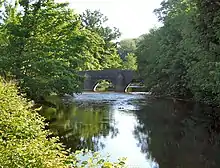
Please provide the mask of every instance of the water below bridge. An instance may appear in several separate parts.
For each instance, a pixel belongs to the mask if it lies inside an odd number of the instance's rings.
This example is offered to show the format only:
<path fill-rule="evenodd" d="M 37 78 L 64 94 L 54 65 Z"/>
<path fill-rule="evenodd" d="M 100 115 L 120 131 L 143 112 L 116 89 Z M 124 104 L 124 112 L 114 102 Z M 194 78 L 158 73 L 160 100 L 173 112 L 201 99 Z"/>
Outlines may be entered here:
<path fill-rule="evenodd" d="M 94 151 L 98 151 L 105 156 L 111 154 L 110 160 L 114 161 L 119 157 L 127 157 L 127 163 L 130 168 L 220 168 L 220 148 L 219 144 L 220 136 L 220 114 L 219 109 L 215 109 L 199 104 L 194 103 L 152 98 L 150 96 L 137 94 L 111 93 L 85 93 L 75 96 L 75 98 L 70 98 L 62 103 L 61 99 L 57 97 L 52 97 L 47 100 L 57 105 L 53 108 L 44 105 L 42 113 L 50 123 L 49 126 L 55 135 L 58 135 L 65 146 L 73 151 L 86 148 Z"/>

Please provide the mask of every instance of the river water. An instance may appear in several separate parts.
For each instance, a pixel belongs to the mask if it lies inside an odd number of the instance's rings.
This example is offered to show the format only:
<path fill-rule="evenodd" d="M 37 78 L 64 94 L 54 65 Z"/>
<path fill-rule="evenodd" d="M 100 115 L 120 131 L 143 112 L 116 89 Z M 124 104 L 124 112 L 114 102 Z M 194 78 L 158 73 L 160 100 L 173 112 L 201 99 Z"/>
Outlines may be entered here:
<path fill-rule="evenodd" d="M 63 101 L 58 97 L 55 96 L 47 99 L 52 105 L 44 105 L 41 114 L 46 118 L 49 123 L 49 127 L 55 135 L 58 135 L 65 146 L 73 151 L 80 149 L 89 149 L 94 151 L 98 151 L 104 156 L 110 154 L 110 160 L 115 161 L 120 157 L 127 157 L 127 163 L 130 168 L 215 168 L 220 167 L 220 149 L 219 145 L 220 135 L 220 114 L 219 109 L 215 109 L 199 104 L 194 103 L 152 98 L 150 96 L 138 94 L 131 94 L 108 92 L 110 93 L 85 93 L 77 95 L 73 98 L 69 97 Z"/>

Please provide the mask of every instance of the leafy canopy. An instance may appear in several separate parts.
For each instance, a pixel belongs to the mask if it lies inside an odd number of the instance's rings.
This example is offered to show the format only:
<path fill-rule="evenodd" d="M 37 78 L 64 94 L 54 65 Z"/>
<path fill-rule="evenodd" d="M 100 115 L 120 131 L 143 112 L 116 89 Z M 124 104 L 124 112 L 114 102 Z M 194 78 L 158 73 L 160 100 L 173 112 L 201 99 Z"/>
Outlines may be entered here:
<path fill-rule="evenodd" d="M 209 103 L 219 104 L 220 98 L 220 91 L 219 60 L 220 18 L 220 5 L 218 1 L 213 1 L 209 0 L 205 1 L 201 0 L 166 0 L 161 3 L 161 8 L 155 10 L 156 15 L 158 16 L 159 20 L 163 22 L 163 26 L 157 29 L 151 30 L 149 34 L 144 35 L 142 40 L 139 41 L 136 52 L 138 63 L 139 73 L 145 78 L 145 82 L 148 88 L 156 94 L 176 96 L 191 98 Z"/>
<path fill-rule="evenodd" d="M 118 55 L 112 39 L 112 34 L 119 35 L 119 33 L 110 31 L 108 27 L 102 27 L 103 22 L 100 21 L 99 28 L 92 29 L 83 24 L 83 19 L 76 14 L 70 9 L 66 3 L 55 3 L 54 0 L 42 0 L 32 1 L 22 0 L 24 1 L 6 2 L 4 4 L 3 19 L 0 26 L 0 50 L 1 54 L 0 59 L 0 71 L 5 77 L 10 75 L 17 80 L 22 92 L 26 93 L 31 98 L 36 100 L 43 96 L 48 95 L 52 93 L 62 95 L 66 93 L 79 92 L 81 89 L 82 83 L 82 79 L 77 75 L 77 71 L 82 70 L 90 70 L 120 67 L 121 61 Z M 110 40 L 107 36 L 111 36 Z M 103 31 L 106 33 L 101 33 Z"/>

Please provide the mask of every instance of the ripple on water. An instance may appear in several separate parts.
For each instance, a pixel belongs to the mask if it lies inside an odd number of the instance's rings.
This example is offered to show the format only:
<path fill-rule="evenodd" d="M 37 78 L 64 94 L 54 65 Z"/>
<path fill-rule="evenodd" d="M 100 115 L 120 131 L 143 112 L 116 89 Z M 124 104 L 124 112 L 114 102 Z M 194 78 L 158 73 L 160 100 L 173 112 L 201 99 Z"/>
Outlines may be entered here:
<path fill-rule="evenodd" d="M 141 94 L 132 94 L 124 93 L 108 92 L 103 93 L 89 92 L 84 92 L 81 94 L 74 94 L 75 98 L 75 100 L 84 101 L 120 101 L 132 99 L 139 99 L 137 98 L 143 99 L 145 96 Z"/>
<path fill-rule="evenodd" d="M 84 93 L 76 95 L 75 96 L 75 100 L 76 102 L 84 104 L 84 105 L 88 103 L 88 104 L 92 103 L 93 104 L 109 104 L 115 107 L 113 108 L 116 109 L 120 111 L 129 111 L 138 110 L 140 106 L 136 105 L 135 107 L 134 102 L 135 101 L 137 101 L 137 99 L 144 99 L 145 97 L 145 95 L 141 94 L 137 94 L 119 93 L 110 92 L 102 93 L 88 92 L 84 92 Z"/>

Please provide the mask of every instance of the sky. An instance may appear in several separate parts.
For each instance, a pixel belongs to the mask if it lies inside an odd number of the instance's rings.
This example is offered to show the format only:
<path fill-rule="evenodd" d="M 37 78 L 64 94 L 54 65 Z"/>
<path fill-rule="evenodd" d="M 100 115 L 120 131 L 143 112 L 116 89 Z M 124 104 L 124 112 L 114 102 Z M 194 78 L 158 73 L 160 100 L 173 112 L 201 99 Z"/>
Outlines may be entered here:
<path fill-rule="evenodd" d="M 161 4 L 162 0 L 55 0 L 58 2 L 68 2 L 70 3 L 70 7 L 74 9 L 77 13 L 81 13 L 87 9 L 95 10 L 98 9 L 106 16 L 107 16 L 109 20 L 108 20 L 107 24 L 108 26 L 120 28 L 119 29 L 122 34 L 121 38 L 119 39 L 135 38 L 141 35 L 146 33 L 152 28 L 156 26 L 157 27 L 161 25 L 157 20 L 156 16 L 153 14 L 153 10 L 156 8 L 160 7 L 160 2 Z"/>

